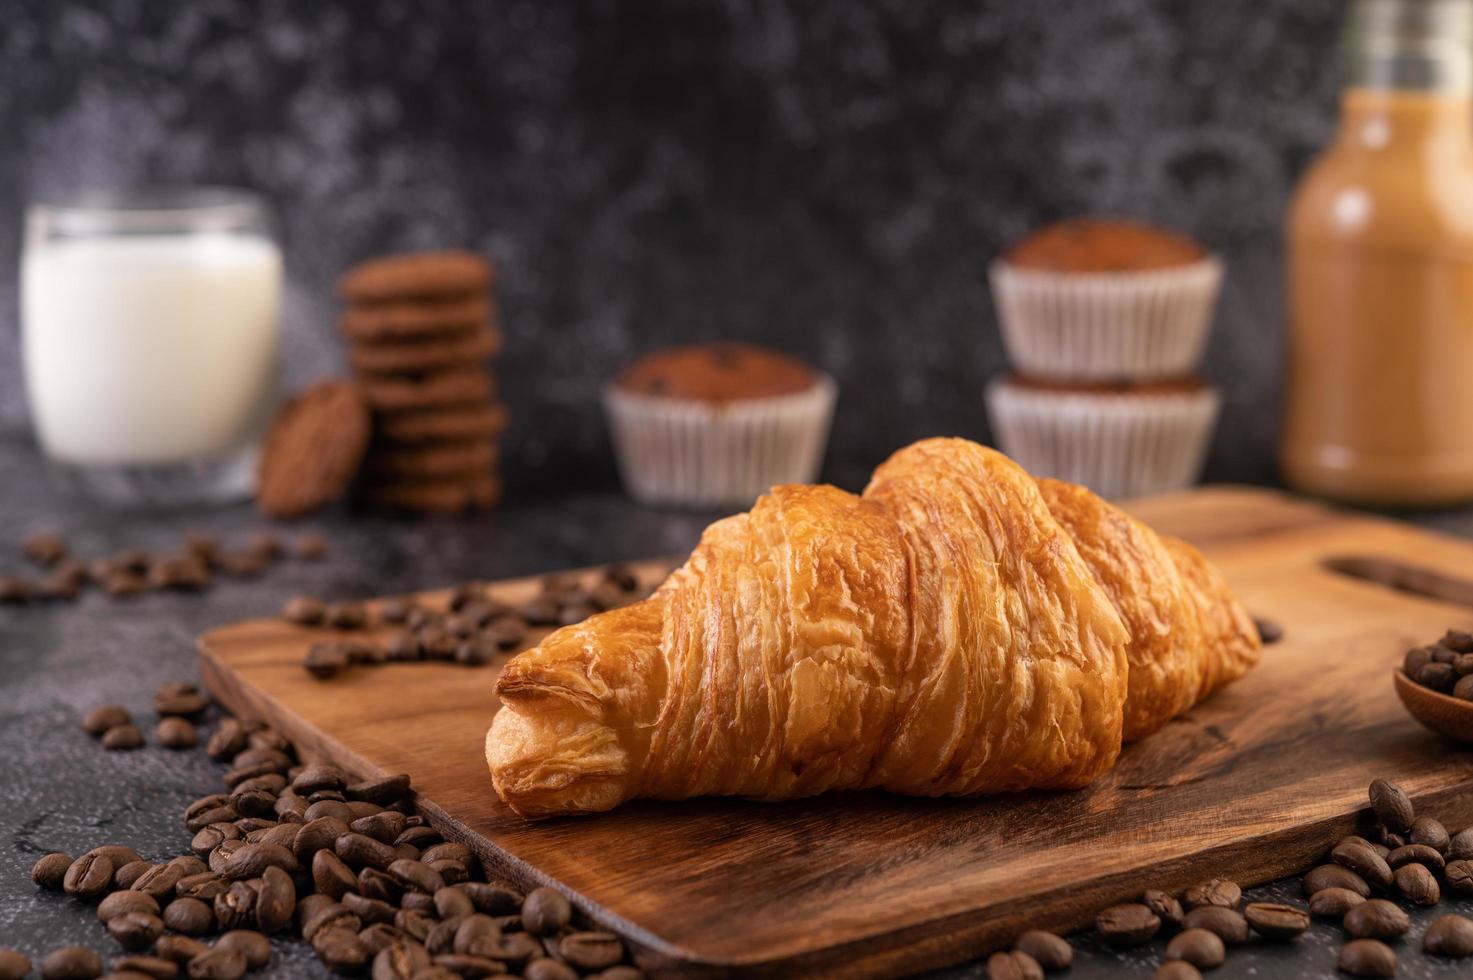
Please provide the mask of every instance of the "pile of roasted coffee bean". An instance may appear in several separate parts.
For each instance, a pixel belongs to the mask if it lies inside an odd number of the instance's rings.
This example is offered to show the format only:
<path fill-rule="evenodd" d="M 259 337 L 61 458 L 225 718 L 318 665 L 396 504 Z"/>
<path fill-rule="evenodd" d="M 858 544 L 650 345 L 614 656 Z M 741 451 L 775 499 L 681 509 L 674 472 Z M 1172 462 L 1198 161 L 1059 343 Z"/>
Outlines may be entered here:
<path fill-rule="evenodd" d="M 270 532 L 255 533 L 242 547 L 226 548 L 213 535 L 188 531 L 177 551 L 155 554 L 135 549 L 88 561 L 74 557 L 64 539 L 53 532 L 34 534 L 21 543 L 21 554 L 39 570 L 40 578 L 0 574 L 0 604 L 76 600 L 86 588 L 95 588 L 111 598 L 123 599 L 158 591 L 198 592 L 210 588 L 218 577 L 257 578 L 289 554 L 301 560 L 322 560 L 329 550 L 325 537 L 314 532 L 300 534 L 289 545 Z"/>
<path fill-rule="evenodd" d="M 575 624 L 598 612 L 622 606 L 645 597 L 649 592 L 633 569 L 623 563 L 603 567 L 590 587 L 575 573 L 544 576 L 537 595 L 515 607 L 492 597 L 483 583 L 472 583 L 454 589 L 445 610 L 429 606 L 412 597 L 389 598 L 372 607 L 353 602 L 327 603 L 310 596 L 295 596 L 284 605 L 282 616 L 298 626 L 343 631 L 392 626 L 393 630 L 387 637 L 338 639 L 313 644 L 304 656 L 303 666 L 312 676 L 323 679 L 333 678 L 349 667 L 427 660 L 447 661 L 477 667 L 524 646 L 536 628 Z"/>
<path fill-rule="evenodd" d="M 1425 687 L 1466 700 L 1473 700 L 1473 633 L 1450 629 L 1434 644 L 1412 648 L 1406 652 L 1403 662 L 1403 670 L 1408 678 Z"/>
<path fill-rule="evenodd" d="M 225 764 L 224 792 L 205 795 L 182 813 L 183 828 L 193 836 L 185 853 L 155 861 L 122 844 L 105 844 L 76 857 L 54 852 L 37 859 L 30 875 L 35 884 L 90 904 L 119 951 L 106 965 L 113 980 L 234 980 L 269 963 L 271 935 L 301 935 L 327 969 L 345 976 L 371 975 L 374 980 L 450 980 L 518 975 L 535 980 L 641 980 L 616 934 L 580 926 L 566 897 L 547 887 L 524 894 L 511 885 L 487 877 L 472 850 L 444 838 L 416 813 L 408 776 L 358 780 L 333 765 L 302 758 L 288 740 L 270 727 L 225 716 L 215 725 L 204 746 L 210 758 Z M 103 957 L 87 947 L 67 947 L 51 951 L 39 965 L 44 980 L 90 980 L 104 973 Z M 155 706 L 169 718 L 199 717 L 209 702 L 188 683 L 161 687 Z M 0 980 L 18 980 L 31 974 L 32 962 L 18 951 L 0 949 Z M 101 723 L 89 713 L 89 733 Z"/>

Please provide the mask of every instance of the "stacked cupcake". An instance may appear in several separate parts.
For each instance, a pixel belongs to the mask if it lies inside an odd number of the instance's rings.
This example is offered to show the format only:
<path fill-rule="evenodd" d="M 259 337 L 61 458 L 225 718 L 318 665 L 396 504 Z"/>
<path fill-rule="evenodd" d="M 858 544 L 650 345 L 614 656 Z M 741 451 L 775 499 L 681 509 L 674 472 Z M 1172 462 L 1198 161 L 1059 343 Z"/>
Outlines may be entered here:
<path fill-rule="evenodd" d="M 496 400 L 497 388 L 487 363 L 503 346 L 491 294 L 492 270 L 483 258 L 466 252 L 442 251 L 399 255 L 368 261 L 347 272 L 340 285 L 348 305 L 339 326 L 349 343 L 348 362 L 373 415 L 373 434 L 359 480 L 362 494 L 371 504 L 415 511 L 452 512 L 491 506 L 500 499 L 499 442 L 507 423 L 506 409 Z"/>
<path fill-rule="evenodd" d="M 1120 498 L 1158 493 L 1189 486 L 1199 477 L 1220 405 L 1220 394 L 1197 376 L 1222 275 L 1222 263 L 1192 240 L 1170 232 L 1127 221 L 1082 218 L 1049 226 L 1011 247 L 990 269 L 1005 348 L 1018 374 L 993 380 L 987 391 L 989 413 L 1000 447 L 1032 473 L 1083 483 L 1105 496 Z"/>

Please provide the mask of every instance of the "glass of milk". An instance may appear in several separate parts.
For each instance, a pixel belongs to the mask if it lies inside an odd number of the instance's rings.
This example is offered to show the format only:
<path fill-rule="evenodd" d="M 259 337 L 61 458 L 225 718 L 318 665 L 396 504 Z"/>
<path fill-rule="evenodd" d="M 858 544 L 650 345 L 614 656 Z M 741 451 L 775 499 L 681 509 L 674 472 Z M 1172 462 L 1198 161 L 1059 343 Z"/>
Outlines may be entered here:
<path fill-rule="evenodd" d="M 282 260 L 269 208 L 255 192 L 223 188 L 183 188 L 88 194 L 28 208 L 21 271 L 22 346 L 29 403 L 40 446 L 63 482 L 103 501 L 129 506 L 165 506 L 239 500 L 253 491 L 256 446 L 275 402 Z"/>

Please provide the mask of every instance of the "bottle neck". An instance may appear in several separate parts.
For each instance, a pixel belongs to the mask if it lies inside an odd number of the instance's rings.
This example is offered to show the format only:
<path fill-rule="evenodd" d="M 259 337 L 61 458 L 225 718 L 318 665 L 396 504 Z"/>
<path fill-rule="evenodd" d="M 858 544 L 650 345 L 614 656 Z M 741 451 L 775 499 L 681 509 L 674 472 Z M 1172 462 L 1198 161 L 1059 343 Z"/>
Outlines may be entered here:
<path fill-rule="evenodd" d="M 1473 145 L 1473 92 L 1434 92 L 1352 87 L 1341 94 L 1340 140 L 1362 150 L 1387 150 L 1408 148 L 1466 150 Z"/>
<path fill-rule="evenodd" d="M 1348 85 L 1353 88 L 1454 94 L 1473 92 L 1473 0 L 1355 0 L 1346 27 L 1345 41 L 1348 57 Z"/>

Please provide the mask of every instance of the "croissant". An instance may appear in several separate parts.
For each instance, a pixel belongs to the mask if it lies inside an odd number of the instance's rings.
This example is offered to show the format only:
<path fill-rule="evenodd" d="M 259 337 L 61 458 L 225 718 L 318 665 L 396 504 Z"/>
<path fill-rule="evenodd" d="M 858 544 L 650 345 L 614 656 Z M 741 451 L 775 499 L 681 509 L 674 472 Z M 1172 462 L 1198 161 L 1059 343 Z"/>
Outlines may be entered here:
<path fill-rule="evenodd" d="M 1124 740 L 1142 738 L 1252 666 L 1259 657 L 1258 632 L 1215 569 L 1190 545 L 1158 534 L 1080 486 L 1033 478 L 1001 453 L 962 439 L 930 439 L 903 448 L 878 468 L 860 497 L 829 486 L 778 485 L 749 511 L 711 524 L 690 558 L 648 599 L 562 629 L 508 662 L 495 688 L 502 704 L 487 735 L 486 754 L 495 790 L 516 813 L 529 818 L 607 810 L 635 797 L 674 799 L 716 794 L 778 800 L 859 787 L 930 797 L 1084 786 L 1114 765 Z"/>

